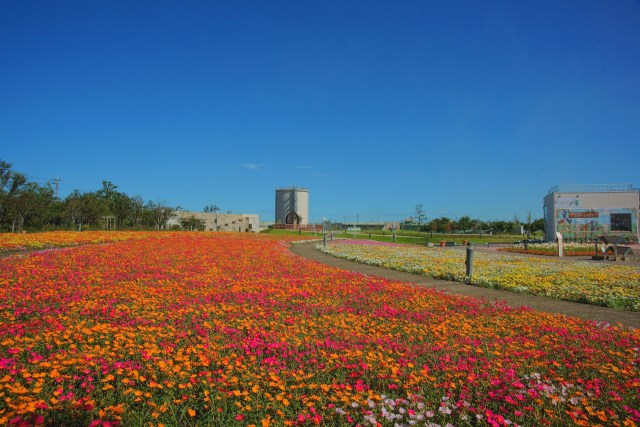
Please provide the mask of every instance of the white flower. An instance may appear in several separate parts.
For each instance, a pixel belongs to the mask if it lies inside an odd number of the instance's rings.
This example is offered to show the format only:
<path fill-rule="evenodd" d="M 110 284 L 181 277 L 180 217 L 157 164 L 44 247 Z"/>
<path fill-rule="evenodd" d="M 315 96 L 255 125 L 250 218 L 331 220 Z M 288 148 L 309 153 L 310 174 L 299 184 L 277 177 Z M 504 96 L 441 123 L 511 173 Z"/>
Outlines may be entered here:
<path fill-rule="evenodd" d="M 375 417 L 371 416 L 366 416 L 363 418 L 371 424 L 371 425 L 375 426 L 377 425 L 377 421 Z"/>

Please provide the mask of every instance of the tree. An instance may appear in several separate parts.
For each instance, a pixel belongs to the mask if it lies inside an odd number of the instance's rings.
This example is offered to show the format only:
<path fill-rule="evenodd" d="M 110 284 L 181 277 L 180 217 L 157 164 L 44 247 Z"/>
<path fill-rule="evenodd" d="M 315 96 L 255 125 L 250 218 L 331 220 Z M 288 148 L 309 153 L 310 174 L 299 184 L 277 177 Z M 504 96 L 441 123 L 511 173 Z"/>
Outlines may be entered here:
<path fill-rule="evenodd" d="M 220 209 L 217 205 L 213 204 L 209 205 L 206 205 L 203 210 L 204 210 L 205 213 L 212 213 L 217 214 L 220 210 Z"/>
<path fill-rule="evenodd" d="M 472 229 L 473 227 L 473 222 L 469 216 L 463 216 L 459 218 L 457 222 L 458 228 L 463 234 Z"/>
<path fill-rule="evenodd" d="M 81 215 L 82 223 L 94 226 L 98 226 L 102 216 L 106 213 L 104 205 L 95 192 L 88 192 L 82 194 L 80 201 L 81 201 Z"/>
<path fill-rule="evenodd" d="M 103 201 L 105 208 L 105 213 L 111 216 L 115 217 L 115 222 L 116 228 L 122 228 L 125 224 L 125 222 L 128 218 L 132 203 L 131 199 L 124 193 L 117 191 L 118 186 L 109 181 L 102 180 L 102 188 L 95 193 Z"/>
<path fill-rule="evenodd" d="M 540 231 L 544 232 L 545 228 L 544 218 L 540 218 L 535 220 L 534 220 L 531 225 L 533 233 L 534 232 Z"/>
<path fill-rule="evenodd" d="M 83 225 L 97 225 L 101 217 L 105 212 L 105 207 L 102 199 L 94 192 L 81 193 L 75 189 L 65 200 L 64 214 L 74 230 L 77 227 L 81 232 Z"/>
<path fill-rule="evenodd" d="M 5 194 L 15 194 L 22 186 L 26 184 L 27 180 L 24 174 L 16 172 L 11 169 L 12 164 L 4 161 L 0 161 L 0 193 Z"/>
<path fill-rule="evenodd" d="M 15 229 L 15 215 L 18 214 L 16 204 L 23 204 L 17 199 L 27 182 L 25 175 L 12 170 L 12 164 L 8 163 L 4 161 L 0 161 L 0 222 L 4 224 L 10 224 L 11 229 Z"/>
<path fill-rule="evenodd" d="M 451 220 L 446 217 L 439 217 L 441 218 L 436 218 L 430 221 L 426 226 L 431 229 L 432 234 L 434 232 L 438 232 L 443 233 L 451 231 Z"/>
<path fill-rule="evenodd" d="M 141 196 L 137 195 L 130 198 L 130 208 L 128 212 L 128 217 L 127 219 L 131 227 L 135 228 L 140 227 L 143 219 L 145 210 L 144 201 Z"/>
<path fill-rule="evenodd" d="M 418 233 L 419 231 L 420 233 L 422 224 L 424 223 L 427 217 L 425 212 L 423 208 L 423 204 L 417 204 L 415 207 L 415 214 L 413 218 L 414 222 L 417 224 L 418 228 Z"/>
<path fill-rule="evenodd" d="M 66 197 L 64 201 L 65 206 L 64 207 L 63 213 L 65 217 L 69 222 L 72 228 L 75 228 L 75 224 L 80 221 L 81 213 L 81 200 L 80 202 L 81 195 L 78 190 L 74 190 L 71 194 Z"/>
<path fill-rule="evenodd" d="M 60 204 L 53 195 L 53 190 L 50 184 L 42 185 L 28 181 L 25 175 L 12 170 L 12 164 L 0 159 L 0 226 L 6 230 L 20 231 L 26 228 L 44 229 L 57 220 Z"/>
<path fill-rule="evenodd" d="M 53 224 L 59 216 L 61 203 L 55 196 L 55 191 L 49 182 L 43 186 L 33 183 L 29 183 L 28 187 L 31 194 L 31 208 L 25 216 L 25 228 L 43 230 L 49 225 Z"/>
<path fill-rule="evenodd" d="M 12 164 L 0 159 L 0 192 L 4 193 L 6 190 L 11 179 L 13 171 L 12 170 Z"/>
<path fill-rule="evenodd" d="M 512 224 L 508 222 L 504 221 L 495 221 L 491 222 L 491 227 L 495 232 L 497 234 L 503 234 L 511 230 Z"/>
<path fill-rule="evenodd" d="M 205 231 L 206 223 L 204 219 L 199 219 L 192 215 L 185 219 L 181 219 L 180 222 L 183 228 L 187 228 L 191 231 L 197 230 L 198 231 Z"/>
<path fill-rule="evenodd" d="M 433 233 L 438 231 L 438 221 L 435 219 L 431 221 L 430 222 L 428 225 L 429 230 L 430 228 L 430 237 L 433 237 Z"/>
<path fill-rule="evenodd" d="M 452 221 L 448 220 L 448 221 L 444 223 L 444 232 L 449 234 L 452 233 L 453 229 Z"/>
<path fill-rule="evenodd" d="M 169 219 L 174 215 L 179 208 L 173 208 L 166 205 L 162 202 L 155 203 L 151 201 L 149 201 L 146 206 L 146 209 L 149 215 L 152 225 L 158 230 L 166 228 L 166 224 Z"/>
<path fill-rule="evenodd" d="M 6 200 L 7 212 L 8 218 L 12 224 L 12 232 L 21 232 L 24 226 L 25 217 L 35 209 L 37 204 L 37 200 L 38 184 L 30 182 L 26 184 L 20 191 L 10 195 Z"/>
<path fill-rule="evenodd" d="M 97 196 L 106 200 L 111 200 L 113 196 L 117 193 L 116 189 L 117 191 L 118 186 L 109 181 L 102 180 L 102 188 L 96 192 Z"/>
<path fill-rule="evenodd" d="M 479 219 L 473 219 L 471 228 L 473 233 L 477 234 L 482 232 L 487 228 L 486 223 Z"/>

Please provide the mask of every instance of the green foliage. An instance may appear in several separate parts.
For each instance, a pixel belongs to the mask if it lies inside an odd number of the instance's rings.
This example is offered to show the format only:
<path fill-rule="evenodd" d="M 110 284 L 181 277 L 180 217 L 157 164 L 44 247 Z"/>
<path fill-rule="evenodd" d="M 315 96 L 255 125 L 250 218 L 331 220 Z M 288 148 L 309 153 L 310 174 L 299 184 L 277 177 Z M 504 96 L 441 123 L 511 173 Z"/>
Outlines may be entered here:
<path fill-rule="evenodd" d="M 212 213 L 217 214 L 220 210 L 220 209 L 217 205 L 213 204 L 209 205 L 207 205 L 205 206 L 203 211 L 206 213 Z"/>
<path fill-rule="evenodd" d="M 178 208 L 169 207 L 162 202 L 153 203 L 153 201 L 149 201 L 145 207 L 145 223 L 153 225 L 156 230 L 160 230 L 165 228 L 167 222 L 175 213 Z"/>
<path fill-rule="evenodd" d="M 187 230 L 194 231 L 205 231 L 206 223 L 204 219 L 199 219 L 192 215 L 185 219 L 181 219 L 182 228 Z"/>
<path fill-rule="evenodd" d="M 164 229 L 167 221 L 175 212 L 176 208 L 168 207 L 161 203 L 145 203 L 141 196 L 130 196 L 117 190 L 118 186 L 109 181 L 102 181 L 102 188 L 93 192 L 82 192 L 75 190 L 63 200 L 57 198 L 51 184 L 42 185 L 28 181 L 25 175 L 13 170 L 10 163 L 0 160 L 0 230 L 17 232 L 26 231 L 40 231 L 58 229 L 86 230 L 90 229 L 99 230 L 106 226 L 105 217 L 115 217 L 115 229 L 140 229 L 149 228 Z"/>
<path fill-rule="evenodd" d="M 542 218 L 534 220 L 531 224 L 531 228 L 533 232 L 540 231 L 542 231 L 543 232 L 545 228 L 544 219 Z"/>

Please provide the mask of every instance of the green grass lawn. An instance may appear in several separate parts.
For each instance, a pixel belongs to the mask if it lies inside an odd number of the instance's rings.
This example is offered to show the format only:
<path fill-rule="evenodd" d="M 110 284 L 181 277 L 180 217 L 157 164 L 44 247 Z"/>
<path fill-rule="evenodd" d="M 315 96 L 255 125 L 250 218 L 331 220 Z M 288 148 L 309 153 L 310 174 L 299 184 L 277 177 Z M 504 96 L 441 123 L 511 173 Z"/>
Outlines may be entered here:
<path fill-rule="evenodd" d="M 430 242 L 437 246 L 441 241 L 454 242 L 460 244 L 466 240 L 476 244 L 497 243 L 508 243 L 521 240 L 523 236 L 517 235 L 501 235 L 455 234 L 439 234 L 421 233 L 402 230 L 396 236 L 396 243 L 423 245 Z M 333 231 L 334 237 L 347 238 L 364 239 L 388 242 L 392 242 L 393 236 L 391 232 L 378 230 L 362 231 L 359 233 L 344 232 L 344 230 Z M 275 234 L 301 235 L 311 237 L 322 237 L 322 233 L 318 232 L 306 231 L 275 229 L 262 230 L 262 233 Z M 532 236 L 532 238 L 538 238 L 541 236 Z"/>

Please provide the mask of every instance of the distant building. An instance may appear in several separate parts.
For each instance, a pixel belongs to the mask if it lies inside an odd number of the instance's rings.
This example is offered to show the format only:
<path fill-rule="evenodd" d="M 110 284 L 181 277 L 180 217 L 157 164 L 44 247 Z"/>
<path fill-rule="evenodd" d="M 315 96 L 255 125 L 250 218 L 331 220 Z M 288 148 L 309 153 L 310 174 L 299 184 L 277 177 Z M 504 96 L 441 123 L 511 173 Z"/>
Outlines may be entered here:
<path fill-rule="evenodd" d="M 639 238 L 640 206 L 640 189 L 634 189 L 631 184 L 604 184 L 602 185 L 565 185 L 553 187 L 544 198 L 545 239 L 550 242 L 555 240 L 556 232 L 560 232 L 565 239 L 575 240 L 594 239 L 602 235 L 620 235 L 637 242 Z"/>
<path fill-rule="evenodd" d="M 309 224 L 309 190 L 304 188 L 291 187 L 289 188 L 282 188 L 276 189 L 275 210 L 275 224 L 305 225 Z"/>
<path fill-rule="evenodd" d="M 170 229 L 173 226 L 181 226 L 181 221 L 193 217 L 204 220 L 205 224 L 205 231 L 224 231 L 247 232 L 259 232 L 260 228 L 260 224 L 259 215 L 255 214 L 212 213 L 195 212 L 185 211 L 179 211 L 168 221 L 167 225 Z"/>
<path fill-rule="evenodd" d="M 399 230 L 400 226 L 400 222 L 336 222 L 334 224 L 337 230 L 345 229 L 351 227 L 359 228 L 363 231 L 391 231 L 394 229 Z"/>

